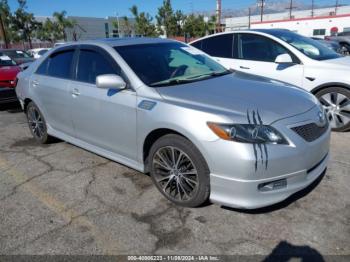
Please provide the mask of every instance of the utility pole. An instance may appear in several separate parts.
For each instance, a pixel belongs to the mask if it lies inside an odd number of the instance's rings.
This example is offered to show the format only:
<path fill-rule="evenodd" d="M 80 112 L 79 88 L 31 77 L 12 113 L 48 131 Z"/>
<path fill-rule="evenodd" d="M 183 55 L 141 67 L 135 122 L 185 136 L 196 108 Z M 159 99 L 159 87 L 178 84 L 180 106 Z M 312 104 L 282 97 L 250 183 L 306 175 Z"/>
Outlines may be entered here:
<path fill-rule="evenodd" d="M 2 34 L 4 38 L 5 46 L 5 47 L 7 50 L 9 46 L 8 45 L 8 41 L 6 32 L 2 16 L 1 12 L 0 15 L 0 26 Z"/>
<path fill-rule="evenodd" d="M 248 13 L 248 20 L 249 18 L 248 23 L 248 28 L 251 29 L 251 9 L 249 6 Z"/>
<path fill-rule="evenodd" d="M 261 16 L 260 20 L 261 22 L 263 21 L 264 9 L 265 4 L 265 0 L 258 0 L 257 6 L 260 8 L 260 18 Z"/>
<path fill-rule="evenodd" d="M 311 17 L 314 17 L 314 0 L 312 0 L 311 9 Z"/>
<path fill-rule="evenodd" d="M 289 7 L 285 8 L 288 10 L 289 10 L 289 18 L 291 21 L 293 17 L 292 14 L 293 9 L 297 8 L 293 6 L 293 0 L 290 0 L 290 4 Z"/>
<path fill-rule="evenodd" d="M 216 3 L 217 7 L 216 5 L 216 17 L 217 21 L 216 22 L 217 32 L 221 32 L 222 31 L 221 28 L 221 17 L 222 9 L 221 0 L 217 0 Z"/>
<path fill-rule="evenodd" d="M 337 13 L 339 5 L 339 0 L 336 0 L 335 9 L 335 15 L 337 15 Z"/>

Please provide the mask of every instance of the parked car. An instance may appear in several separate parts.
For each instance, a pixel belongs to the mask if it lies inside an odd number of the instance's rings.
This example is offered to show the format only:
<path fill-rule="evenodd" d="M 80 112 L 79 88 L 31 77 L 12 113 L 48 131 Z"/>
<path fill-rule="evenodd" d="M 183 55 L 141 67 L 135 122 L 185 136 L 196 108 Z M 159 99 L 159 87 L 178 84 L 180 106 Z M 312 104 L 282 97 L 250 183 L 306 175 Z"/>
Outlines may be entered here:
<path fill-rule="evenodd" d="M 38 59 L 39 58 L 43 55 L 49 50 L 51 49 L 49 48 L 38 48 L 34 49 L 28 50 L 28 52 L 34 59 Z"/>
<path fill-rule="evenodd" d="M 348 55 L 350 52 L 350 32 L 340 32 L 333 36 L 328 36 L 324 39 L 338 42 L 342 49 L 342 52 L 345 53 L 345 51 Z"/>
<path fill-rule="evenodd" d="M 16 90 L 22 106 L 27 115 L 30 129 L 37 142 L 47 143 L 51 136 L 59 138 L 140 171 L 149 173 L 156 186 L 165 197 L 179 205 L 194 207 L 202 204 L 210 197 L 210 201 L 233 207 L 256 208 L 282 201 L 292 194 L 306 187 L 321 175 L 327 166 L 329 147 L 330 129 L 322 107 L 314 96 L 302 89 L 264 78 L 238 72 L 232 73 L 200 51 L 182 43 L 163 39 L 141 38 L 79 42 L 52 50 L 20 75 Z"/>
<path fill-rule="evenodd" d="M 316 95 L 324 106 L 327 112 L 327 117 L 334 131 L 345 131 L 350 129 L 350 75 L 348 74 L 350 67 L 350 57 L 344 57 L 326 47 L 319 42 L 287 30 L 279 29 L 263 29 L 259 30 L 253 30 L 232 32 L 228 32 L 209 36 L 192 42 L 191 45 L 206 52 L 226 67 L 229 68 L 286 82 L 300 87 Z M 292 103 L 287 106 L 293 106 Z"/>
<path fill-rule="evenodd" d="M 29 55 L 26 51 L 15 49 L 2 49 L 4 50 L 0 50 L 0 52 L 9 57 L 14 61 L 15 61 L 17 65 L 21 65 L 21 64 L 33 62 L 35 59 Z"/>
<path fill-rule="evenodd" d="M 322 44 L 334 51 L 340 54 L 346 55 L 346 51 L 345 53 L 344 50 L 337 41 L 321 39 L 322 38 L 312 37 L 312 39 L 318 41 Z"/>
<path fill-rule="evenodd" d="M 6 55 L 0 53 L 0 104 L 10 103 L 13 102 L 18 101 L 17 98 L 14 87 L 15 87 L 17 74 L 21 71 L 20 67 L 16 65 L 16 63 L 7 56 L 4 56 Z"/>

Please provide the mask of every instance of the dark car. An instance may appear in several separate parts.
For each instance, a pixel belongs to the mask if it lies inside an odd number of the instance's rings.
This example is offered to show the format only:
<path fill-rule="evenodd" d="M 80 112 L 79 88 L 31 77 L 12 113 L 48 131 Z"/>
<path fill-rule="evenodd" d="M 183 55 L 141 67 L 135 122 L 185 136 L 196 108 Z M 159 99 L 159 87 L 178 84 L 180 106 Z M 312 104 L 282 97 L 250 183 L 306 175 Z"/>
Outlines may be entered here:
<path fill-rule="evenodd" d="M 9 57 L 5 55 L 0 53 L 0 104 L 10 103 L 13 102 L 18 101 L 17 98 L 15 91 L 16 81 L 17 75 L 21 70 L 21 68 Z"/>
<path fill-rule="evenodd" d="M 9 57 L 14 61 L 15 61 L 17 65 L 21 65 L 21 64 L 33 62 L 35 59 L 31 56 L 26 51 L 15 49 L 7 49 L 3 50 L 0 50 L 0 52 Z"/>
<path fill-rule="evenodd" d="M 338 53 L 343 54 L 343 50 L 341 45 L 336 41 L 330 40 L 321 39 L 321 38 L 312 37 L 312 39 L 319 41 L 321 43 L 334 51 Z"/>

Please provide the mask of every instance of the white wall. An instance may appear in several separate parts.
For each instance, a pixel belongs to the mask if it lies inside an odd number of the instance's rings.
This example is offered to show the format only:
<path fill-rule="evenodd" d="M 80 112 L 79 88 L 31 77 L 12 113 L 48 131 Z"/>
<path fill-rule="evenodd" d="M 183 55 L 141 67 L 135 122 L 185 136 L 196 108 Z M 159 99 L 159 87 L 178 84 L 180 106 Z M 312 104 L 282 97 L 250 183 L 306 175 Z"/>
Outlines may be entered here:
<path fill-rule="evenodd" d="M 313 36 L 322 38 L 326 35 L 327 36 L 331 34 L 331 28 L 336 27 L 339 29 L 339 32 L 348 31 L 350 28 L 350 15 L 345 17 L 329 18 L 323 19 L 301 20 L 280 22 L 262 23 L 252 24 L 251 27 L 253 29 L 262 29 L 281 28 L 288 29 L 302 35 L 310 37 Z M 314 35 L 314 29 L 325 29 L 325 35 Z"/>
<path fill-rule="evenodd" d="M 345 28 L 350 27 L 350 6 L 343 6 L 338 8 L 337 15 L 341 17 L 334 18 L 324 19 L 302 20 L 297 20 L 300 19 L 311 18 L 311 10 L 295 11 L 293 12 L 293 16 L 296 21 L 288 21 L 289 17 L 289 13 L 285 12 L 272 14 L 265 14 L 262 20 L 268 22 L 260 24 L 260 16 L 256 15 L 251 17 L 251 28 L 283 28 L 291 30 L 307 36 L 313 36 L 313 29 L 326 29 L 326 35 L 330 35 L 330 29 L 333 27 L 338 27 L 340 33 Z M 247 29 L 249 21 L 248 16 L 243 17 L 225 18 L 226 31 L 230 31 L 243 29 Z M 319 9 L 314 9 L 314 17 L 323 17 L 330 16 L 334 12 L 334 8 L 323 8 Z M 272 22 L 276 20 L 287 20 L 284 22 Z M 349 14 L 349 17 L 342 17 L 341 16 Z"/>

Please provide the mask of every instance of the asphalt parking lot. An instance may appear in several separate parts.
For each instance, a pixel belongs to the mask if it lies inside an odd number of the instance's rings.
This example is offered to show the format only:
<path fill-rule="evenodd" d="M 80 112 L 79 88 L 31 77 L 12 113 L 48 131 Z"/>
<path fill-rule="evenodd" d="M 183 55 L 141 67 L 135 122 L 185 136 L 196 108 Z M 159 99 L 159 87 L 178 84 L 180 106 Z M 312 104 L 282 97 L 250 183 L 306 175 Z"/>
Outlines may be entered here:
<path fill-rule="evenodd" d="M 294 252 L 302 254 L 339 255 L 350 254 L 350 133 L 332 134 L 330 166 L 320 182 L 276 206 L 254 211 L 235 210 L 213 205 L 192 209 L 178 207 L 165 200 L 153 185 L 150 177 L 64 142 L 58 142 L 44 146 L 35 144 L 29 132 L 24 114 L 15 107 L 0 109 L 0 254 L 141 254 L 233 254 L 246 255 L 257 254 L 267 256 L 272 253 L 278 254 Z"/>

